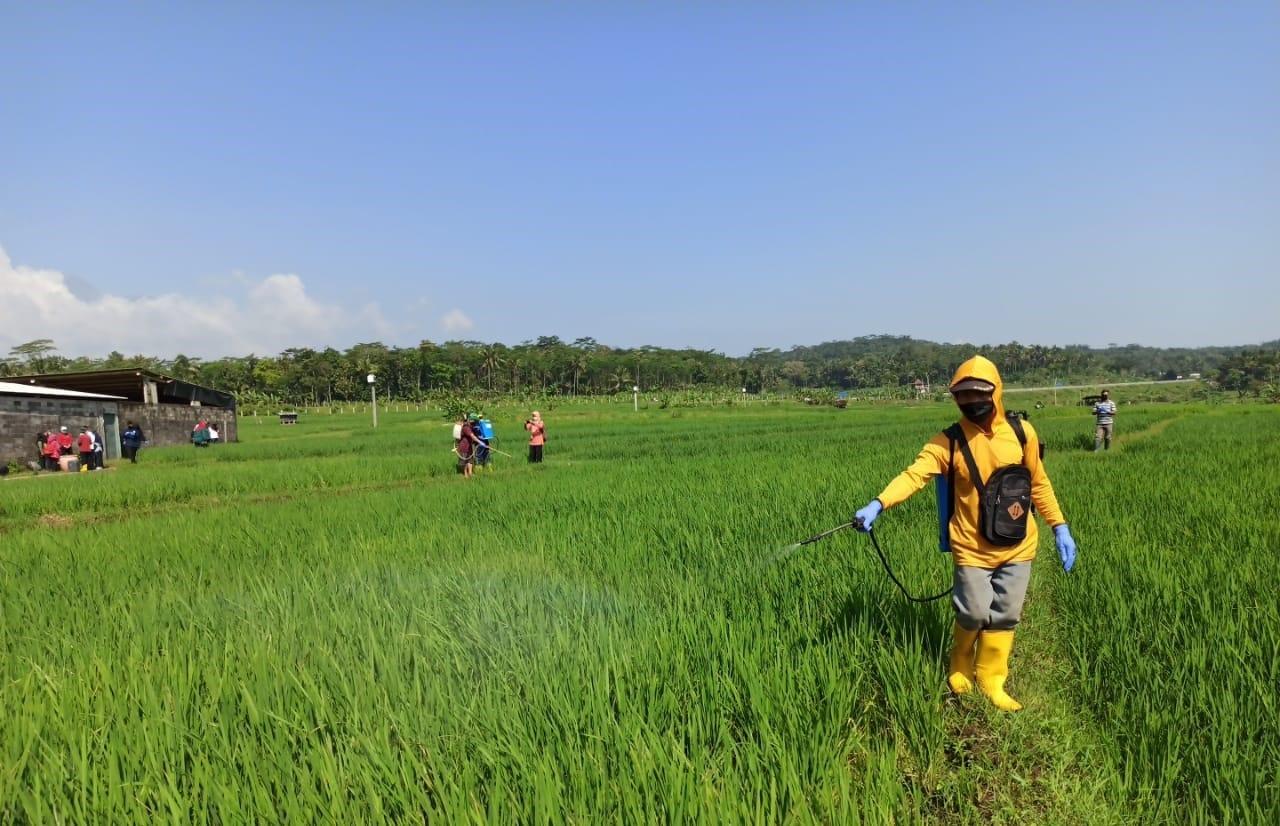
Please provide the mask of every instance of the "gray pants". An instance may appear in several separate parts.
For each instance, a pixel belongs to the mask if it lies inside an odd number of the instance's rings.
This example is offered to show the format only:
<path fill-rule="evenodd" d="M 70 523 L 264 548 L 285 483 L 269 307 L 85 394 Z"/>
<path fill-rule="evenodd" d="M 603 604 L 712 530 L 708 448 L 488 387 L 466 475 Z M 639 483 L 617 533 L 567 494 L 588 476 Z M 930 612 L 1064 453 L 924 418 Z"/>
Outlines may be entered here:
<path fill-rule="evenodd" d="M 953 600 L 957 623 L 968 630 L 1012 630 L 1020 620 L 1030 577 L 1031 562 L 1005 564 L 995 569 L 988 569 L 966 566 L 955 566 Z"/>
<path fill-rule="evenodd" d="M 1113 434 L 1113 424 L 1100 424 L 1096 426 L 1095 437 L 1095 451 L 1102 447 L 1105 441 L 1105 448 L 1109 450 Z"/>

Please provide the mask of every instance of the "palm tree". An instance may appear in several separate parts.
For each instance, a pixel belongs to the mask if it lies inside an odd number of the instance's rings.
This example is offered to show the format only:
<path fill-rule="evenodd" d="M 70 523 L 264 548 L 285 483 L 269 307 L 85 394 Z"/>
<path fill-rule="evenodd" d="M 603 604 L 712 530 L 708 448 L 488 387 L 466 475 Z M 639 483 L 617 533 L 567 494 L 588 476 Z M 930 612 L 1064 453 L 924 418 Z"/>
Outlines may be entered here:
<path fill-rule="evenodd" d="M 569 362 L 573 373 L 573 395 L 576 396 L 579 376 L 584 373 L 589 369 L 590 363 L 589 355 L 585 351 L 574 355 Z"/>
<path fill-rule="evenodd" d="M 489 386 L 489 391 L 493 390 L 493 382 L 494 376 L 498 369 L 506 364 L 506 360 L 502 356 L 502 351 L 498 345 L 487 345 L 481 351 L 481 363 L 487 375 Z"/>
<path fill-rule="evenodd" d="M 515 393 L 519 393 L 521 368 L 525 365 L 520 357 L 513 357 L 507 361 L 512 370 L 512 387 Z"/>

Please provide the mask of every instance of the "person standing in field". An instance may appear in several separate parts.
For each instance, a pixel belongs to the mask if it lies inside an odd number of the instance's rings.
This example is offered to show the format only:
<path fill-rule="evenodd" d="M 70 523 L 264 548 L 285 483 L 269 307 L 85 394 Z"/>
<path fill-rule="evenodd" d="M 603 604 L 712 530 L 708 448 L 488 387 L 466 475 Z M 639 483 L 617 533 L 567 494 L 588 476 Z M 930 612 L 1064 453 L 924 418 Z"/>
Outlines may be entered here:
<path fill-rule="evenodd" d="M 458 472 L 462 473 L 465 478 L 472 478 L 475 459 L 476 447 L 480 441 L 468 416 L 464 416 L 456 423 L 460 426 L 458 430 L 459 435 L 455 447 L 455 452 L 458 458 L 457 465 Z"/>
<path fill-rule="evenodd" d="M 100 435 L 90 426 L 89 433 L 93 440 L 93 446 L 91 470 L 100 470 L 104 468 L 104 461 L 105 449 Z"/>
<path fill-rule="evenodd" d="M 1112 401 L 1108 390 L 1102 390 L 1101 399 L 1094 405 L 1093 412 L 1096 418 L 1095 439 L 1095 453 L 1100 449 L 1109 450 L 1113 435 L 1114 417 L 1116 413 L 1116 403 Z"/>
<path fill-rule="evenodd" d="M 468 417 L 472 432 L 477 440 L 473 446 L 472 463 L 473 472 L 484 472 L 489 459 L 489 443 L 485 437 L 482 422 L 483 414 L 475 413 Z"/>
<path fill-rule="evenodd" d="M 1038 543 L 1038 534 L 1032 505 L 1052 527 L 1063 571 L 1071 572 L 1078 551 L 1042 463 L 1039 439 L 1031 424 L 1006 415 L 1002 405 L 1002 381 L 993 362 L 976 355 L 958 368 L 949 388 L 963 418 L 929 441 L 912 464 L 886 486 L 877 498 L 855 513 L 853 522 L 860 530 L 869 531 L 879 514 L 916 494 L 931 478 L 942 477 L 949 482 L 945 501 L 939 494 L 939 516 L 946 528 L 940 536 L 953 557 L 954 569 L 952 597 L 955 619 L 947 682 L 954 694 L 971 692 L 974 682 L 997 708 L 1010 712 L 1022 708 L 1005 690 L 1015 630 L 1020 619 Z"/>
<path fill-rule="evenodd" d="M 87 471 L 93 467 L 93 447 L 94 441 L 93 436 L 90 432 L 88 427 L 82 427 L 79 435 L 77 438 L 77 446 L 81 468 Z"/>
<path fill-rule="evenodd" d="M 62 451 L 60 442 L 57 436 L 51 432 L 46 434 L 46 438 L 42 448 L 42 462 L 43 466 L 46 470 L 55 471 L 60 470 L 59 461 Z"/>
<path fill-rule="evenodd" d="M 122 445 L 124 457 L 129 459 L 130 463 L 137 463 L 137 454 L 144 441 L 144 436 L 140 427 L 130 420 L 121 436 Z"/>
<path fill-rule="evenodd" d="M 533 411 L 530 418 L 526 421 L 524 427 L 530 434 L 528 463 L 541 463 L 543 459 L 543 451 L 545 443 L 545 426 L 539 411 Z"/>

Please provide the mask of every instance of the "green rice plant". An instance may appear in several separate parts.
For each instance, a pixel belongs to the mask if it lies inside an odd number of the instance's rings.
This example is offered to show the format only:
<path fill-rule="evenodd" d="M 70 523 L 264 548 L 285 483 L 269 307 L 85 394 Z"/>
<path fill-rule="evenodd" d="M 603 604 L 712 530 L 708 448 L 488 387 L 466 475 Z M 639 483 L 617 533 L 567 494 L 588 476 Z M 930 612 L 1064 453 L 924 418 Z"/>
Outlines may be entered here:
<path fill-rule="evenodd" d="M 1278 488 L 1256 459 L 1275 459 L 1276 411 L 1255 407 L 1150 406 L 1124 410 L 1116 448 L 1098 456 L 1075 447 L 1089 411 L 1063 408 L 1034 418 L 1049 447 L 1049 468 L 1082 547 L 1080 569 L 1069 578 L 1055 571 L 1047 536 L 1014 661 L 1013 683 L 1029 708 L 1013 718 L 991 712 L 978 698 L 948 699 L 941 680 L 951 621 L 947 604 L 908 605 L 886 579 L 864 538 L 848 533 L 797 553 L 779 554 L 785 544 L 845 520 L 955 414 L 943 405 L 838 409 L 798 405 L 639 411 L 622 402 L 561 409 L 551 420 L 546 465 L 496 458 L 494 471 L 465 482 L 454 473 L 448 425 L 435 413 L 387 413 L 374 432 L 361 416 L 307 417 L 294 428 L 242 420 L 240 445 L 146 450 L 140 464 L 96 475 L 0 482 L 0 820 L 43 822 L 400 822 L 423 819 L 452 822 L 992 822 L 1265 821 L 1276 812 L 1276 617 L 1275 524 L 1266 514 Z M 934 506 L 927 492 L 884 517 L 877 530 L 899 576 L 918 593 L 948 582 L 950 561 L 934 549 Z M 493 416 L 504 449 L 520 453 L 522 410 Z"/>

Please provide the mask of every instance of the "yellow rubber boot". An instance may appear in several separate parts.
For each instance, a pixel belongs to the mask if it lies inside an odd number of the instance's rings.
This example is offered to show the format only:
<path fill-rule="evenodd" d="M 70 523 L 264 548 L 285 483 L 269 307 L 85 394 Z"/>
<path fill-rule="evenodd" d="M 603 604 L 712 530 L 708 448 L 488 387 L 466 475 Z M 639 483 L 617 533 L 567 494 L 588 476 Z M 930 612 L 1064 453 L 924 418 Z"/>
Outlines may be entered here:
<path fill-rule="evenodd" d="M 1013 646 L 1014 630 L 995 631 L 987 630 L 981 633 L 978 640 L 976 663 L 976 679 L 981 690 L 996 707 L 1004 711 L 1019 711 L 1023 706 L 1005 692 L 1004 685 L 1008 675 L 1008 660 Z"/>
<path fill-rule="evenodd" d="M 947 681 L 951 691 L 957 694 L 966 694 L 972 690 L 975 677 L 975 644 L 980 633 L 976 630 L 970 631 L 955 623 L 953 634 L 953 645 L 950 656 L 949 671 Z"/>

